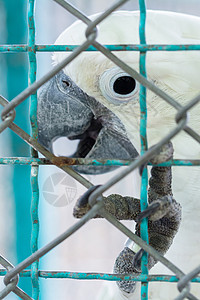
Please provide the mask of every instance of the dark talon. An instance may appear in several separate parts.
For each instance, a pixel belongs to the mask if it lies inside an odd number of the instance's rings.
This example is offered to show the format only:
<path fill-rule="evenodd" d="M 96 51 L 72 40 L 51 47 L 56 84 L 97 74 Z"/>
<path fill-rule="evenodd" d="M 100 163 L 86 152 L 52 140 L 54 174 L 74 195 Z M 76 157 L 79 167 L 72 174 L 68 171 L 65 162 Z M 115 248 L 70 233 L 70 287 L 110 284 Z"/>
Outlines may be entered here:
<path fill-rule="evenodd" d="M 160 205 L 159 203 L 154 202 L 150 204 L 147 209 L 146 209 L 140 213 L 139 214 L 136 219 L 135 221 L 138 223 L 141 223 L 142 220 L 147 217 L 151 216 L 153 214 L 159 209 Z"/>
<path fill-rule="evenodd" d="M 101 186 L 102 185 L 95 185 L 97 186 L 93 186 L 88 189 L 79 199 L 79 201 L 78 206 L 81 207 L 87 205 L 88 203 L 89 196 L 91 195 L 93 191 L 97 189 L 97 188 Z"/>
<path fill-rule="evenodd" d="M 141 177 L 144 169 L 145 168 L 147 167 L 147 163 L 143 164 L 139 167 L 139 173 Z"/>
<path fill-rule="evenodd" d="M 138 270 L 138 273 L 141 269 L 141 262 L 142 256 L 144 252 L 144 251 L 145 250 L 141 249 L 135 254 L 134 258 L 133 263 L 134 268 Z"/>
<path fill-rule="evenodd" d="M 173 210 L 173 203 L 174 203 L 173 199 L 171 195 L 166 195 L 164 196 L 159 198 L 153 202 L 149 204 L 148 208 L 143 211 L 137 216 L 136 221 L 137 223 L 141 223 L 141 222 L 144 218 L 149 217 L 149 220 L 154 221 L 161 219 L 161 218 L 169 213 L 170 210 Z"/>
<path fill-rule="evenodd" d="M 80 218 L 87 213 L 90 209 L 91 208 L 88 202 L 88 200 L 90 196 L 93 192 L 93 191 L 97 189 L 100 185 L 96 185 L 98 186 L 93 186 L 88 189 L 77 201 L 75 206 L 73 210 L 73 216 L 77 218 Z"/>

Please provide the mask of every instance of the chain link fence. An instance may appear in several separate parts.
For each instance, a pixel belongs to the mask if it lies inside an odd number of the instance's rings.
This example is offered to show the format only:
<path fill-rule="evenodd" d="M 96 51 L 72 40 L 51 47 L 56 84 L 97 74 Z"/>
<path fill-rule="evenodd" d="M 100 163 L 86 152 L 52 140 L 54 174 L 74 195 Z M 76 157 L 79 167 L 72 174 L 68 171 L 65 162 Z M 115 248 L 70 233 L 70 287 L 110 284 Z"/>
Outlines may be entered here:
<path fill-rule="evenodd" d="M 148 299 L 148 285 L 150 281 L 164 281 L 177 282 L 177 287 L 180 293 L 176 299 L 199 299 L 190 292 L 189 281 L 200 283 L 200 277 L 196 277 L 200 272 L 200 266 L 187 274 L 163 256 L 147 243 L 148 239 L 148 226 L 146 218 L 141 223 L 142 239 L 132 232 L 104 209 L 100 195 L 135 169 L 147 163 L 158 149 L 183 130 L 199 143 L 200 135 L 187 125 L 187 114 L 200 100 L 200 95 L 191 100 L 186 106 L 182 106 L 166 93 L 158 88 L 151 82 L 146 79 L 146 73 L 145 64 L 147 51 L 192 51 L 200 50 L 200 45 L 146 45 L 145 31 L 146 9 L 144 0 L 139 0 L 140 18 L 139 34 L 140 40 L 140 45 L 102 45 L 96 41 L 98 24 L 129 0 L 116 1 L 113 5 L 93 21 L 64 0 L 53 0 L 73 15 L 84 22 L 87 26 L 85 43 L 75 46 L 69 45 L 35 45 L 35 19 L 34 12 L 35 0 L 28 0 L 28 20 L 29 36 L 27 45 L 0 45 L 0 52 L 28 52 L 29 62 L 29 87 L 22 92 L 9 102 L 1 95 L 0 103 L 4 108 L 2 114 L 2 120 L 0 124 L 0 133 L 9 128 L 25 141 L 32 149 L 30 158 L 17 157 L 1 158 L 0 163 L 7 165 L 18 164 L 31 165 L 32 202 L 31 206 L 32 218 L 32 234 L 31 241 L 32 255 L 14 267 L 5 257 L 0 256 L 0 264 L 5 268 L 0 270 L 0 275 L 4 277 L 5 288 L 0 291 L 0 299 L 4 298 L 11 293 L 15 293 L 22 299 L 39 299 L 39 278 L 53 278 L 94 279 L 115 281 L 126 280 L 141 281 L 141 299 Z M 59 165 L 58 159 L 37 142 L 37 89 L 60 71 L 83 51 L 99 51 L 141 84 L 140 97 L 141 106 L 142 124 L 140 131 L 142 149 L 140 157 L 134 161 L 112 160 L 98 160 L 98 164 L 94 159 L 67 158 L 65 164 Z M 115 274 L 63 272 L 51 272 L 39 270 L 39 259 L 74 233 L 98 213 L 143 249 L 156 260 L 160 262 L 173 272 L 174 276 L 164 276 L 148 275 L 147 262 L 147 255 L 143 255 L 142 262 L 142 273 L 137 277 L 131 274 Z M 78 165 L 82 164 L 89 165 L 126 165 L 127 169 L 124 169 L 101 186 L 94 190 L 90 196 L 91 210 L 72 226 L 63 233 L 42 248 L 38 249 L 39 222 L 38 213 L 39 194 L 38 181 L 38 170 L 40 165 L 55 164 L 87 188 L 92 188 L 92 183 L 70 168 L 70 165 Z M 146 135 L 146 89 L 150 90 L 176 109 L 176 127 L 154 147 L 147 150 Z M 69 51 L 73 51 L 70 55 L 39 80 L 36 82 L 36 51 L 66 51 L 66 46 Z M 28 135 L 25 131 L 14 123 L 15 115 L 15 108 L 29 97 L 31 98 L 30 111 L 32 135 Z M 140 51 L 140 73 L 136 72 L 110 51 Z M 33 289 L 32 297 L 18 287 L 19 276 L 31 277 Z M 172 160 L 169 165 L 180 166 L 200 166 L 200 160 Z M 141 210 L 147 207 L 147 189 L 142 188 L 141 198 L 146 200 L 141 202 Z M 148 181 L 146 170 L 142 176 L 142 183 L 144 188 Z M 43 159 L 38 158 L 38 152 L 44 155 Z M 30 269 L 24 270 L 30 265 Z M 161 165 L 166 166 L 167 162 Z"/>

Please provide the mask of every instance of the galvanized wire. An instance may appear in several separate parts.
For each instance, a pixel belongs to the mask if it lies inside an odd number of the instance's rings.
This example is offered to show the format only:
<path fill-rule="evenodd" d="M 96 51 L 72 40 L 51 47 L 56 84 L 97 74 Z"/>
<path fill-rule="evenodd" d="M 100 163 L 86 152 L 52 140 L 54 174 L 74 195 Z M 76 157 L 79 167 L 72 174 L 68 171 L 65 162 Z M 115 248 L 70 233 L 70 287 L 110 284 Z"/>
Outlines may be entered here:
<path fill-rule="evenodd" d="M 142 282 L 141 300 L 148 300 L 148 281 L 179 281 L 177 285 L 180 293 L 176 300 L 186 298 L 196 300 L 198 299 L 189 292 L 189 282 L 200 282 L 200 278 L 194 278 L 200 271 L 199 267 L 188 274 L 184 274 L 178 267 L 164 257 L 148 244 L 148 235 L 147 220 L 143 221 L 141 225 L 141 239 L 103 209 L 101 198 L 102 193 L 126 176 L 136 168 L 146 164 L 157 151 L 163 145 L 183 129 L 196 140 L 200 143 L 200 137 L 194 130 L 187 126 L 187 112 L 200 101 L 200 96 L 195 97 L 184 107 L 167 94 L 158 88 L 151 82 L 146 79 L 145 58 L 146 51 L 192 51 L 200 50 L 200 45 L 146 45 L 145 34 L 145 19 L 146 9 L 144 0 L 139 0 L 140 12 L 140 45 L 101 45 L 96 41 L 97 31 L 97 25 L 113 12 L 129 0 L 118 0 L 107 10 L 93 21 L 64 0 L 53 0 L 88 25 L 86 32 L 86 41 L 81 45 L 35 45 L 34 7 L 35 1 L 29 0 L 28 22 L 29 26 L 29 39 L 27 45 L 0 45 L 0 52 L 28 52 L 30 70 L 29 74 L 30 86 L 17 96 L 10 103 L 4 98 L 0 96 L 0 104 L 4 106 L 2 114 L 2 123 L 0 123 L 0 132 L 9 127 L 34 149 L 30 158 L 0 158 L 0 164 L 32 164 L 31 178 L 32 184 L 32 220 L 33 224 L 31 244 L 32 248 L 32 255 L 14 267 L 6 260 L 0 256 L 0 263 L 9 271 L 0 270 L 0 275 L 4 276 L 5 288 L 0 294 L 0 300 L 11 292 L 16 293 L 22 299 L 32 299 L 17 287 L 18 275 L 32 277 L 33 291 L 33 299 L 39 299 L 39 277 L 50 278 L 99 279 L 108 280 L 138 280 Z M 130 75 L 140 82 L 141 86 L 140 95 L 141 117 L 141 126 L 140 130 L 141 140 L 141 156 L 134 161 L 114 160 L 103 160 L 72 158 L 67 158 L 61 161 L 37 142 L 37 122 L 36 118 L 37 104 L 36 91 L 40 87 L 81 53 L 83 51 L 99 51 Z M 103 216 L 117 228 L 152 256 L 170 269 L 177 276 L 156 276 L 148 275 L 147 262 L 147 254 L 142 260 L 142 274 L 136 278 L 130 274 L 125 275 L 119 274 L 100 274 L 61 272 L 47 272 L 38 270 L 38 259 L 44 255 L 82 227 L 85 223 L 98 213 Z M 54 164 L 72 176 L 87 188 L 93 186 L 90 182 L 67 166 L 76 164 L 113 165 L 129 165 L 126 169 L 114 176 L 103 185 L 94 190 L 88 199 L 92 209 L 74 225 L 41 249 L 38 249 L 38 237 L 39 231 L 38 208 L 39 193 L 38 188 L 38 166 L 49 164 Z M 177 109 L 176 121 L 178 125 L 155 146 L 148 150 L 146 136 L 146 87 Z M 71 54 L 38 81 L 36 81 L 36 51 L 73 51 Z M 27 99 L 31 95 L 31 105 L 30 110 L 32 130 L 32 137 L 12 122 L 15 117 L 14 108 Z M 123 62 L 110 51 L 140 51 L 140 72 L 135 71 Z M 147 184 L 147 168 L 143 170 L 141 196 L 142 210 L 147 207 L 147 194 L 145 188 Z M 173 160 L 160 165 L 185 165 L 189 166 L 200 165 L 200 160 Z M 38 159 L 36 150 L 44 155 L 46 159 Z M 32 264 L 31 271 L 23 270 Z"/>
<path fill-rule="evenodd" d="M 14 277 L 24 269 L 31 265 L 34 262 L 43 256 L 47 253 L 66 239 L 70 236 L 80 228 L 89 220 L 95 216 L 102 205 L 102 203 L 97 203 L 99 204 L 94 205 L 92 209 L 85 215 L 76 223 L 68 229 L 62 234 L 53 240 L 42 248 L 39 249 L 26 259 L 20 263 L 14 268 L 9 272 L 8 272 L 4 278 L 5 285 L 9 284 L 13 277 Z"/>
<path fill-rule="evenodd" d="M 19 279 L 19 275 L 17 273 L 15 277 L 14 275 L 13 277 L 9 284 L 7 284 L 5 288 L 1 291 L 0 292 L 0 299 L 4 299 L 6 296 L 10 294 L 10 292 L 13 292 L 22 299 L 27 300 L 33 300 L 32 298 L 27 295 L 24 291 L 20 289 L 17 285 Z M 8 271 L 12 270 L 13 266 L 7 259 L 0 255 L 0 264 L 5 267 L 7 271 Z"/>

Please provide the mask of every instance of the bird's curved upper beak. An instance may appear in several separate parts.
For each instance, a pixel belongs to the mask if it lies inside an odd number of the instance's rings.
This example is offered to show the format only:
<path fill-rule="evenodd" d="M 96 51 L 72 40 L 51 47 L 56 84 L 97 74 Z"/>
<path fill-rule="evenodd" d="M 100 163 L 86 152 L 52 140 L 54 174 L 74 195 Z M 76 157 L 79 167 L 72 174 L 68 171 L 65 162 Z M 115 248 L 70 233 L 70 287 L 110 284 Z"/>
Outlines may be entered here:
<path fill-rule="evenodd" d="M 64 136 L 70 139 L 80 139 L 77 150 L 72 157 L 102 158 L 119 159 L 129 159 L 137 156 L 137 152 L 129 140 L 124 127 L 120 120 L 109 110 L 94 98 L 89 96 L 85 93 L 62 71 L 41 87 L 38 99 L 37 115 L 38 125 L 38 141 L 52 153 L 52 142 L 59 137 Z M 100 174 L 114 169 L 110 166 L 104 166 L 98 167 L 90 165 L 91 166 L 74 166 L 73 168 L 80 172 L 88 174 Z"/>

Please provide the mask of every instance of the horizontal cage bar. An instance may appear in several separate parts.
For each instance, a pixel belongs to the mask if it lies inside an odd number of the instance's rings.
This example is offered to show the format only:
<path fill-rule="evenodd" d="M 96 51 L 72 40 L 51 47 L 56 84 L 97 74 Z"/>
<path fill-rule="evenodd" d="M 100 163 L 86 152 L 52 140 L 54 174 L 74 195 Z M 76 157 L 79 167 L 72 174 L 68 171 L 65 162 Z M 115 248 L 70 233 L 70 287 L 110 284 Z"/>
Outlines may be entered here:
<path fill-rule="evenodd" d="M 98 159 L 83 158 L 79 158 L 57 157 L 58 159 L 58 164 L 67 165 L 94 165 L 99 166 L 106 165 L 111 166 L 109 165 L 118 166 L 127 166 L 131 164 L 134 160 L 134 159 L 130 160 Z M 49 159 L 45 158 L 41 158 L 21 157 L 2 157 L 4 158 L 0 158 L 0 165 L 29 165 L 33 164 L 44 165 L 51 165 L 53 164 Z M 175 159 L 159 164 L 155 165 L 158 166 L 200 166 L 200 160 L 192 160 L 194 159 L 188 160 L 183 160 Z M 147 164 L 151 166 L 155 164 L 151 163 Z M 55 162 L 56 164 L 56 160 L 55 158 Z"/>
<path fill-rule="evenodd" d="M 97 280 L 119 281 L 123 276 L 123 280 L 129 281 L 130 280 L 138 281 L 151 282 L 157 281 L 164 282 L 178 282 L 179 278 L 175 276 L 171 275 L 163 275 L 159 274 L 155 275 L 142 275 L 142 274 L 137 276 L 129 275 L 121 275 L 105 273 L 99 273 L 75 272 L 59 271 L 39 270 L 37 275 L 41 278 L 55 278 L 59 279 L 64 278 L 76 279 L 81 280 L 79 279 L 86 280 L 86 279 L 90 280 L 99 279 Z M 21 277 L 30 277 L 31 275 L 31 270 L 25 270 L 19 273 L 20 278 Z M 5 269 L 0 269 L 0 276 L 5 276 L 7 272 Z M 196 277 L 191 280 L 191 282 L 200 283 L 200 277 Z"/>
<path fill-rule="evenodd" d="M 102 45 L 106 48 L 111 51 L 140 51 L 144 52 L 151 51 L 196 51 L 200 50 L 200 45 L 198 44 L 191 44 L 181 45 L 183 44 L 176 45 L 168 44 L 170 45 L 156 44 L 136 44 L 124 45 L 120 45 L 116 44 L 118 45 Z M 0 45 L 0 52 L 6 53 L 15 52 L 25 52 L 32 51 L 41 52 L 65 51 L 68 52 L 72 51 L 78 47 L 80 45 L 55 45 L 51 44 L 47 45 L 36 45 L 32 47 L 28 47 L 30 46 L 26 45 L 18 44 L 20 45 Z M 99 51 L 93 46 L 89 46 L 85 51 Z"/>

